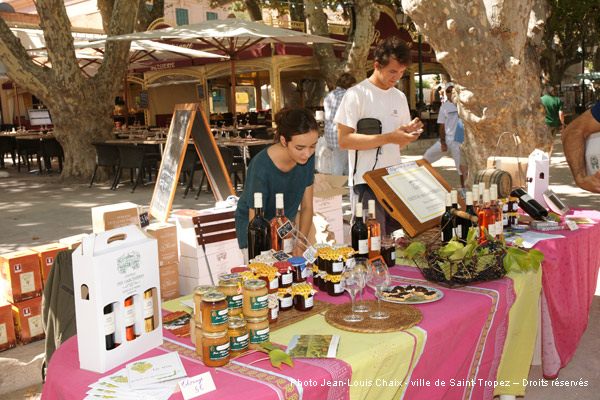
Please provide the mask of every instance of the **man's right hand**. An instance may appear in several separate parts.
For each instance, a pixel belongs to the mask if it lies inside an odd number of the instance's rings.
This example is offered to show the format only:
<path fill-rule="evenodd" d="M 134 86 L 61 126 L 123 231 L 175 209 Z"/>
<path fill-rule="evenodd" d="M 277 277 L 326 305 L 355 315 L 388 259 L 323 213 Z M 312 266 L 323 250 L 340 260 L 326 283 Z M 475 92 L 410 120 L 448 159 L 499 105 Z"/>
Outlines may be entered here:
<path fill-rule="evenodd" d="M 594 175 L 580 176 L 575 179 L 577 186 L 585 190 L 596 193 L 600 193 L 600 171 L 597 171 Z"/>
<path fill-rule="evenodd" d="M 444 141 L 442 142 L 441 143 L 441 149 L 443 152 L 447 152 L 448 148 L 446 142 Z"/>

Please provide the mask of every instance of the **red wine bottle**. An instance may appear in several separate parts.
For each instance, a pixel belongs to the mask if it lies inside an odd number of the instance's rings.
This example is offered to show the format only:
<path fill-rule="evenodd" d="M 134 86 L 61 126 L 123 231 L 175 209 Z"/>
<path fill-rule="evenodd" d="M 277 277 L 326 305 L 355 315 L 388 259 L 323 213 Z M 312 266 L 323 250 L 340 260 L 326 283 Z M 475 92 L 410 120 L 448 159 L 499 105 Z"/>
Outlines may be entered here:
<path fill-rule="evenodd" d="M 545 220 L 548 216 L 548 212 L 542 205 L 529 195 L 526 191 L 521 188 L 514 188 L 511 193 L 511 197 L 519 197 L 519 206 L 528 214 L 535 220 Z"/>
<path fill-rule="evenodd" d="M 248 256 L 250 260 L 261 254 L 262 251 L 266 251 L 271 249 L 270 225 L 263 215 L 263 204 L 262 193 L 258 192 L 254 194 L 254 203 L 255 215 L 253 219 L 249 222 L 247 230 L 248 248 Z"/>
<path fill-rule="evenodd" d="M 103 311 L 104 317 L 104 329 L 106 350 L 110 350 L 114 349 L 116 345 L 115 342 L 115 331 L 116 329 L 115 316 L 112 304 L 109 304 L 104 307 Z"/>
<path fill-rule="evenodd" d="M 445 211 L 441 218 L 441 240 L 444 244 L 448 242 L 453 238 L 455 230 L 454 229 L 455 219 L 454 214 L 451 213 L 452 205 L 452 198 L 451 193 L 446 193 L 445 199 L 446 207 Z"/>
<path fill-rule="evenodd" d="M 369 235 L 368 228 L 363 219 L 363 211 L 361 202 L 357 202 L 355 209 L 355 220 L 352 226 L 351 230 L 351 234 L 352 248 L 356 251 L 358 251 L 357 257 L 368 257 L 369 249 Z"/>
<path fill-rule="evenodd" d="M 477 228 L 479 225 L 471 220 L 460 218 L 461 230 L 461 239 L 466 242 L 470 228 L 473 227 Z M 466 213 L 472 216 L 478 217 L 474 209 L 473 202 L 473 195 L 470 191 L 466 193 Z"/>

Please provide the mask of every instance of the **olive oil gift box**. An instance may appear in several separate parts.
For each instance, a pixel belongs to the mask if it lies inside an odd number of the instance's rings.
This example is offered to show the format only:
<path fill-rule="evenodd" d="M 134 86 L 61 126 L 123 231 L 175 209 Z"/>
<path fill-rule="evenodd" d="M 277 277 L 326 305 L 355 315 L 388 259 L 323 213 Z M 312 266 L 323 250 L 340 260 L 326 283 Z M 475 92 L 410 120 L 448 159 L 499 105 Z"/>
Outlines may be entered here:
<path fill-rule="evenodd" d="M 39 261 L 37 253 L 30 250 L 24 250 L 0 255 L 0 266 L 3 283 L 4 298 L 11 303 L 15 303 L 37 297 L 42 295 L 42 281 Z"/>
<path fill-rule="evenodd" d="M 137 226 L 131 225 L 91 235 L 83 239 L 82 244 L 73 253 L 73 276 L 75 296 L 75 307 L 80 368 L 94 372 L 103 373 L 140 355 L 163 343 L 163 339 L 160 312 L 160 288 L 157 241 Z M 149 329 L 147 323 L 149 319 L 153 320 Z"/>

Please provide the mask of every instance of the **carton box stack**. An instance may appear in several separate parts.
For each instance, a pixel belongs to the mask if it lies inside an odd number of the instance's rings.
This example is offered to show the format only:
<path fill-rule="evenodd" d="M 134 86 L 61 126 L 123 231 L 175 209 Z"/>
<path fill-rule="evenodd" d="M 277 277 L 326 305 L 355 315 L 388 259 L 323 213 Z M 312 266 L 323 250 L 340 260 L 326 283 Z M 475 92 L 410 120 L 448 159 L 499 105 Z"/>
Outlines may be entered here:
<path fill-rule="evenodd" d="M 11 304 L 4 301 L 0 299 L 0 352 L 12 348 L 16 346 L 16 337 L 15 333 L 13 315 L 12 308 Z"/>
<path fill-rule="evenodd" d="M 178 251 L 177 230 L 176 225 L 169 223 L 164 223 L 160 222 L 151 224 L 146 227 L 146 232 L 157 239 L 158 251 L 158 260 L 161 291 L 161 301 L 167 301 L 179 297 L 178 271 L 179 257 Z"/>
<path fill-rule="evenodd" d="M 68 248 L 66 245 L 58 243 L 51 243 L 51 244 L 33 247 L 31 250 L 37 253 L 39 260 L 43 286 L 45 286 L 46 281 L 53 263 L 56 256 L 60 251 L 67 250 Z"/>
<path fill-rule="evenodd" d="M 125 226 L 132 225 L 140 226 L 139 211 L 138 205 L 130 202 L 124 202 L 110 205 L 94 207 L 91 209 L 92 215 L 93 232 L 97 233 Z"/>
<path fill-rule="evenodd" d="M 190 210 L 182 210 L 173 212 L 171 216 L 175 217 L 180 251 L 179 267 L 178 271 L 179 279 L 179 295 L 187 295 L 193 293 L 194 287 L 204 284 L 218 284 L 219 275 L 227 273 L 233 268 L 243 264 L 243 255 L 238 246 L 235 232 L 234 207 L 218 209 L 214 208 L 200 211 Z"/>
<path fill-rule="evenodd" d="M 81 243 L 84 238 L 88 236 L 88 234 L 87 234 L 81 233 L 83 234 L 79 234 L 63 238 L 59 240 L 60 245 L 64 245 L 69 249 L 74 249 L 78 247 Z"/>
<path fill-rule="evenodd" d="M 2 280 L 1 285 L 4 299 L 10 304 L 16 340 L 20 344 L 25 344 L 45 338 L 42 326 L 41 304 L 42 298 L 42 279 L 38 253 L 30 250 L 24 250 L 0 255 L 0 261 Z"/>

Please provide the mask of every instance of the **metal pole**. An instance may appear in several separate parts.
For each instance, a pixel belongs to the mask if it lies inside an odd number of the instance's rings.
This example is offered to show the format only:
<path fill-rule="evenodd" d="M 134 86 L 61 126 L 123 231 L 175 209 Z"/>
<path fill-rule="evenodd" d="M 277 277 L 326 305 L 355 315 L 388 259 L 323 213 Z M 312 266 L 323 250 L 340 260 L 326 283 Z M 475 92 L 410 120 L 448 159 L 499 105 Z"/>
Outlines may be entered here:
<path fill-rule="evenodd" d="M 423 111 L 423 89 L 422 68 L 422 38 L 420 34 L 418 36 L 418 55 L 419 77 L 419 103 L 418 105 L 419 111 Z"/>
<path fill-rule="evenodd" d="M 583 77 L 582 80 L 582 112 L 585 111 L 586 107 L 586 102 L 585 95 L 586 91 L 585 84 L 585 77 Z M 586 57 L 585 44 L 585 38 L 583 38 L 582 43 L 582 75 L 586 74 L 585 73 L 585 61 Z"/>
<path fill-rule="evenodd" d="M 20 112 L 20 108 L 18 94 L 18 90 L 16 82 L 12 82 L 14 83 L 15 103 L 19 129 L 21 129 L 22 126 Z"/>

